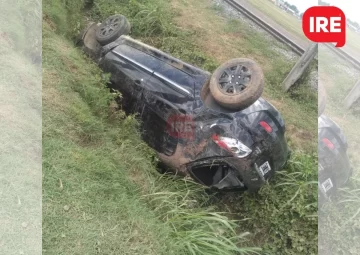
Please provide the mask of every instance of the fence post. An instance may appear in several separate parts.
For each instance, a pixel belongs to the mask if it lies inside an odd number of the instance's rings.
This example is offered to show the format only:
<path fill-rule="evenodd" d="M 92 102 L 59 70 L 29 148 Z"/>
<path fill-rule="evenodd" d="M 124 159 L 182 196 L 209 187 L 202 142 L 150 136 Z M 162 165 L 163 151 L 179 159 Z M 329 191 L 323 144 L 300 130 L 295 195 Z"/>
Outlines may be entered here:
<path fill-rule="evenodd" d="M 318 44 L 314 43 L 309 46 L 309 47 L 301 57 L 290 72 L 286 78 L 283 82 L 283 86 L 286 92 L 287 91 L 288 91 L 303 74 L 308 67 L 309 66 L 316 55 L 317 54 Z"/>
<path fill-rule="evenodd" d="M 359 80 L 352 89 L 345 99 L 345 107 L 346 109 L 350 109 L 353 105 L 360 97 L 360 80 Z"/>

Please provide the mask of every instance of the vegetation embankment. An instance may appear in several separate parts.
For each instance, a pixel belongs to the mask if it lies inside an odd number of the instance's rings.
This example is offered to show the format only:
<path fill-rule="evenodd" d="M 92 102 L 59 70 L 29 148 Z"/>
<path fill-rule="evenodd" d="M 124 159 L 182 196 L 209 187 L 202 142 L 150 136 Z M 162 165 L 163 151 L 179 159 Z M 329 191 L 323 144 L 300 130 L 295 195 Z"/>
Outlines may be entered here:
<path fill-rule="evenodd" d="M 316 177 L 315 132 L 309 128 L 315 125 L 310 116 L 316 116 L 316 98 L 305 80 L 289 94 L 283 94 L 280 84 L 290 67 L 289 60 L 269 44 L 266 37 L 236 19 L 225 20 L 222 16 L 216 15 L 217 11 L 209 1 L 202 0 L 198 2 L 150 0 L 146 1 L 124 1 L 100 0 L 84 9 L 84 2 L 68 2 L 64 5 L 60 0 L 48 0 L 44 5 L 43 50 L 43 113 L 44 233 L 44 254 L 90 254 L 96 252 L 104 254 L 233 254 L 257 251 L 241 247 L 261 247 L 269 254 L 316 254 L 317 241 L 316 196 L 317 185 L 312 182 Z M 258 195 L 240 194 L 216 197 L 207 195 L 197 185 L 170 177 L 158 177 L 153 153 L 140 139 L 136 131 L 137 123 L 134 117 L 113 110 L 113 97 L 106 88 L 107 76 L 71 42 L 83 27 L 86 18 L 99 21 L 114 13 L 120 13 L 128 17 L 132 26 L 132 36 L 209 71 L 213 71 L 221 61 L 232 56 L 254 57 L 264 67 L 267 83 L 265 95 L 283 114 L 290 128 L 288 139 L 295 152 L 286 169 L 278 173 L 274 181 L 264 187 Z M 228 52 L 218 47 L 221 42 L 227 44 Z M 204 44 L 206 38 L 215 38 L 211 43 Z M 208 30 L 205 20 L 209 21 L 213 28 Z M 245 232 L 252 232 L 246 238 Z M 186 13 L 187 7 L 193 11 Z M 193 26 L 188 22 L 193 18 Z"/>

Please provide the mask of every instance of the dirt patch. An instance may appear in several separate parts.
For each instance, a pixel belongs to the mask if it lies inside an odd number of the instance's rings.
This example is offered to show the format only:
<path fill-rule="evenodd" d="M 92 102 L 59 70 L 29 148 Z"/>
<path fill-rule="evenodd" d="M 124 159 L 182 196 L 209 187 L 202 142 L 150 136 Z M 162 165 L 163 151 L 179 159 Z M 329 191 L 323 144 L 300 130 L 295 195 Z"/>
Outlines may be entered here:
<path fill-rule="evenodd" d="M 2 46 L 3 47 L 9 49 L 13 49 L 14 47 L 14 43 L 13 41 L 6 32 L 1 32 L 0 35 L 0 43 Z"/>
<path fill-rule="evenodd" d="M 43 17 L 44 23 L 43 21 L 43 26 L 47 26 L 51 31 L 56 31 L 56 26 L 55 24 L 49 16 L 45 14 Z"/>
<path fill-rule="evenodd" d="M 269 100 L 271 103 L 272 104 L 278 109 L 280 109 L 284 107 L 284 103 L 280 101 L 276 100 Z"/>
<path fill-rule="evenodd" d="M 148 179 L 145 172 L 138 172 L 141 171 L 141 170 L 137 168 L 132 168 L 129 172 L 128 177 L 131 181 L 139 187 L 141 188 L 142 193 L 147 193 L 150 191 L 152 184 L 149 177 Z"/>
<path fill-rule="evenodd" d="M 309 141 L 313 141 L 315 142 L 316 140 L 313 134 L 305 130 L 300 129 L 296 127 L 293 125 L 288 125 L 286 130 L 288 135 L 293 143 L 297 145 L 297 147 L 302 148 L 307 148 L 309 145 Z"/>
<path fill-rule="evenodd" d="M 45 68 L 43 72 L 43 77 L 47 82 L 43 84 L 43 90 L 42 97 L 43 101 L 47 103 L 47 105 L 51 105 L 53 107 L 58 107 L 61 109 L 66 109 L 68 105 L 62 98 L 59 94 L 58 90 L 52 85 L 58 84 L 59 80 L 58 74 L 52 71 L 47 71 Z"/>
<path fill-rule="evenodd" d="M 75 66 L 74 62 L 67 57 L 61 56 L 61 59 L 64 64 L 64 66 L 66 66 L 69 70 L 70 72 L 74 72 L 74 73 L 78 71 L 78 67 L 76 66 Z"/>

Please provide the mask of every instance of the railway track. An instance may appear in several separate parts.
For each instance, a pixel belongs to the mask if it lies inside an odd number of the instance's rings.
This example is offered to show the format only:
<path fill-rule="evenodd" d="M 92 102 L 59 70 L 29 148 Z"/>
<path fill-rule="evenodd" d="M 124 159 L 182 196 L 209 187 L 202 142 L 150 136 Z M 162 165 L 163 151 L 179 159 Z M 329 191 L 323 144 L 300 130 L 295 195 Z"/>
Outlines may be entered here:
<path fill-rule="evenodd" d="M 272 35 L 279 41 L 289 46 L 294 52 L 300 56 L 305 52 L 305 49 L 304 49 L 293 41 L 284 35 L 266 22 L 257 16 L 249 10 L 238 4 L 236 1 L 232 0 L 225 0 L 227 3 L 237 10 L 242 13 L 248 18 L 258 25 L 263 29 Z"/>
<path fill-rule="evenodd" d="M 223 0 L 234 8 L 243 14 L 248 18 L 258 25 L 273 36 L 279 41 L 289 46 L 297 55 L 301 56 L 305 51 L 304 49 L 289 38 L 284 35 L 275 28 L 270 25 L 259 17 L 233 0 Z M 325 44 L 331 51 L 354 66 L 358 70 L 360 70 L 360 62 L 356 59 L 341 49 L 337 48 L 330 44 Z"/>
<path fill-rule="evenodd" d="M 355 68 L 360 71 L 360 62 L 356 59 L 344 51 L 338 48 L 336 48 L 331 44 L 325 44 L 326 47 L 341 58 L 348 62 Z"/>

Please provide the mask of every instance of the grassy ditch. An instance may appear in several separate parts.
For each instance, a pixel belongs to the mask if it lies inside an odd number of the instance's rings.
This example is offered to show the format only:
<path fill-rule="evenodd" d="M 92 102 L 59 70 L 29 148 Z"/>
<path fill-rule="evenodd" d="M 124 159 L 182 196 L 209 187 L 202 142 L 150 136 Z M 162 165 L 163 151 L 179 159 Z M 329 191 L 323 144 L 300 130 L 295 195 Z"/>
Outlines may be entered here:
<path fill-rule="evenodd" d="M 34 254 L 41 254 L 41 119 L 41 72 L 38 65 L 32 63 L 31 58 L 38 52 L 41 33 L 41 17 L 37 15 L 41 8 L 36 1 L 9 1 L 2 1 L 0 12 L 0 119 L 0 202 L 2 207 L 0 211 L 1 227 L 0 231 L 1 239 L 1 253 L 6 254 L 20 253 L 24 251 Z M 33 27 L 28 27 L 30 22 Z"/>
<path fill-rule="evenodd" d="M 231 254 L 242 254 L 253 253 L 258 249 L 244 248 L 239 244 L 244 241 L 244 236 L 236 233 L 237 223 L 212 208 L 200 206 L 207 200 L 205 195 L 201 196 L 196 185 L 183 186 L 183 181 L 171 181 L 176 190 L 158 188 L 167 180 L 158 181 L 152 160 L 152 153 L 138 137 L 136 131 L 136 123 L 131 116 L 126 117 L 120 112 L 115 113 L 108 109 L 113 97 L 105 88 L 106 80 L 98 68 L 67 40 L 55 34 L 48 23 L 44 23 L 44 35 L 43 48 L 44 52 L 43 119 L 43 195 L 44 199 L 43 210 L 43 254 Z"/>
<path fill-rule="evenodd" d="M 64 6 L 60 0 L 44 1 L 44 74 L 43 96 L 44 126 L 44 254 L 90 254 L 96 252 L 106 254 L 242 254 L 259 251 L 242 247 L 261 247 L 269 254 L 316 254 L 317 242 L 317 222 L 314 216 L 317 209 L 315 203 L 317 186 L 312 182 L 316 177 L 316 156 L 312 154 L 315 150 L 313 138 L 317 132 L 309 128 L 316 125 L 316 98 L 304 81 L 289 94 L 284 94 L 279 83 L 290 67 L 289 60 L 266 43 L 267 38 L 249 28 L 246 24 L 217 15 L 210 1 L 165 1 L 159 0 L 137 1 L 98 0 L 92 7 L 85 8 L 78 2 L 69 2 Z M 222 60 L 229 57 L 218 45 L 223 41 L 232 56 L 252 56 L 264 66 L 268 86 L 264 94 L 283 114 L 290 128 L 289 139 L 292 146 L 298 148 L 287 168 L 258 194 L 233 194 L 208 197 L 198 185 L 181 180 L 163 177 L 159 179 L 153 158 L 153 152 L 139 139 L 134 118 L 112 110 L 113 95 L 109 94 L 105 87 L 107 77 L 70 42 L 80 30 L 86 18 L 98 21 L 113 13 L 121 13 L 128 17 L 132 25 L 132 36 L 155 46 L 197 66 L 213 71 Z M 211 31 L 218 33 L 216 39 L 205 47 L 205 39 L 211 36 Z M 196 28 L 184 21 L 193 19 Z M 210 15 L 212 30 L 206 28 Z M 239 26 L 243 28 L 245 37 L 240 36 Z M 304 135 L 309 139 L 306 143 L 302 141 Z"/>
<path fill-rule="evenodd" d="M 340 59 L 325 47 L 319 49 L 319 72 L 327 93 L 327 102 L 325 114 L 336 122 L 344 132 L 349 144 L 348 153 L 354 173 L 349 185 L 340 190 L 337 196 L 333 197 L 331 202 L 326 204 L 319 213 L 319 225 L 320 249 L 330 254 L 331 251 L 337 254 L 359 254 L 360 246 L 358 241 L 360 237 L 359 233 L 360 219 L 359 213 L 360 203 L 360 161 L 358 156 L 360 149 L 359 145 L 360 139 L 357 126 L 360 126 L 359 103 L 356 103 L 352 109 L 348 110 L 344 109 L 344 101 L 346 97 L 359 78 L 360 74 L 358 70 L 354 69 L 350 64 Z"/>

